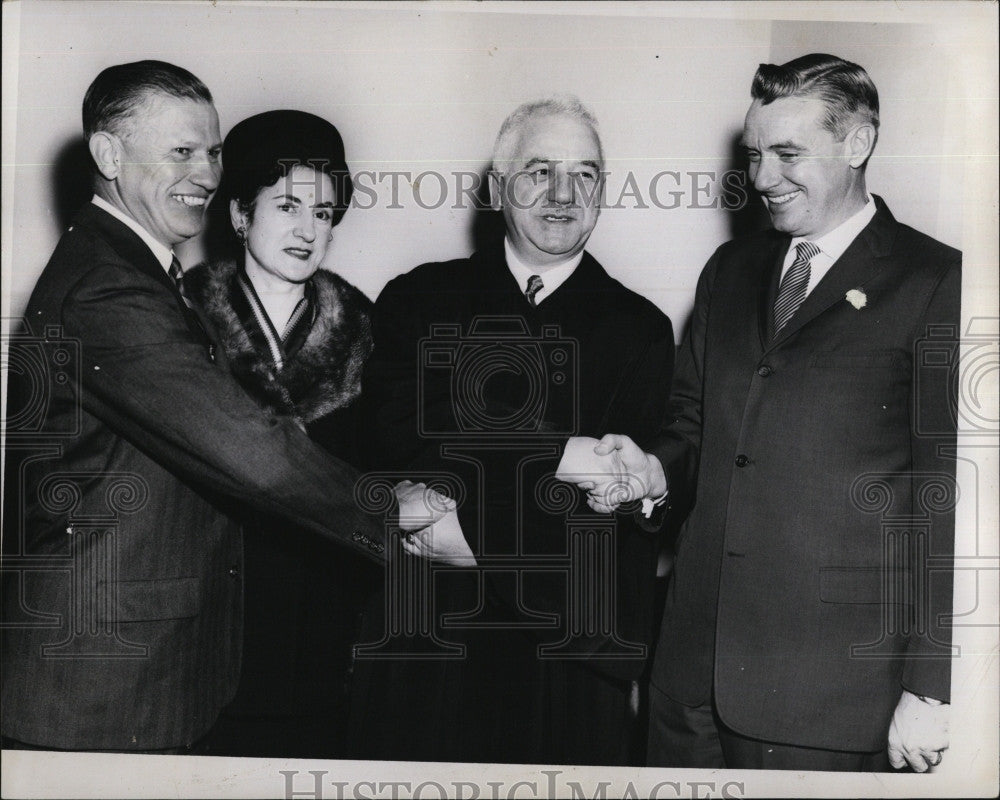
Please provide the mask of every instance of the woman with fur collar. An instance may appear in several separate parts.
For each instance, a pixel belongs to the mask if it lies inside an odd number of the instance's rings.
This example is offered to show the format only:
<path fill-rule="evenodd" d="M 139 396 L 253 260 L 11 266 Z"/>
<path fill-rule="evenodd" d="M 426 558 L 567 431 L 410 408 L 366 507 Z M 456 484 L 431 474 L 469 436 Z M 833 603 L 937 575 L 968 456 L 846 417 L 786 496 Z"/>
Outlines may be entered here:
<path fill-rule="evenodd" d="M 223 143 L 224 178 L 220 201 L 226 202 L 238 247 L 233 258 L 199 265 L 184 276 L 185 298 L 201 308 L 216 330 L 229 368 L 249 394 L 274 413 L 293 417 L 314 439 L 347 461 L 355 460 L 356 402 L 360 393 L 362 368 L 372 348 L 369 299 L 339 276 L 319 268 L 336 226 L 348 207 L 353 189 L 340 136 L 333 124 L 301 111 L 273 111 L 251 117 L 235 126 Z M 258 517 L 245 527 L 244 601 L 245 625 L 243 671 L 238 694 L 204 744 L 206 754 L 299 757 L 343 757 L 347 750 L 347 684 L 359 615 L 366 597 L 382 578 L 376 569 L 351 553 L 276 521 Z"/>

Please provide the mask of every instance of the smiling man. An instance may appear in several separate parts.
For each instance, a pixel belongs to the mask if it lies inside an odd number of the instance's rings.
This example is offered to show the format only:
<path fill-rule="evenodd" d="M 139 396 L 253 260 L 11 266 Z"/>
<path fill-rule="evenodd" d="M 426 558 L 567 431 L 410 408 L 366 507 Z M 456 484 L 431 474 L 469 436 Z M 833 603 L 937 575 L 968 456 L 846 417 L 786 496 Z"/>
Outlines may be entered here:
<path fill-rule="evenodd" d="M 753 81 L 743 136 L 751 179 L 771 215 L 773 230 L 728 242 L 712 256 L 698 283 L 691 327 L 679 351 L 669 427 L 645 455 L 626 437 L 608 436 L 597 451 L 619 456 L 654 497 L 668 487 L 673 510 L 683 522 L 652 674 L 649 762 L 652 766 L 868 771 L 907 767 L 922 772 L 940 762 L 948 740 L 955 441 L 954 388 L 941 364 L 956 359 L 962 254 L 896 221 L 881 198 L 868 194 L 864 173 L 878 136 L 879 104 L 875 86 L 862 67 L 829 55 L 812 54 L 781 65 L 761 65 Z M 943 338 L 937 362 L 921 355 L 927 337 Z M 590 502 L 607 511 L 598 491 Z"/>
<path fill-rule="evenodd" d="M 230 376 L 215 334 L 201 323 L 177 288 L 181 270 L 171 248 L 202 231 L 205 209 L 219 184 L 221 139 L 211 93 L 194 75 L 169 63 L 144 61 L 106 68 L 90 86 L 83 104 L 84 129 L 95 168 L 93 201 L 80 211 L 40 276 L 25 313 L 36 346 L 53 354 L 52 368 L 40 375 L 11 370 L 9 424 L 35 409 L 42 409 L 36 437 L 20 438 L 6 453 L 4 546 L 18 558 L 4 560 L 2 727 L 4 747 L 185 753 L 209 729 L 238 686 L 242 633 L 242 537 L 239 519 L 246 508 L 269 512 L 382 563 L 389 555 L 385 520 L 358 510 L 353 499 L 357 473 L 313 443 L 292 419 L 262 410 Z M 422 528 L 438 514 L 424 502 L 422 486 L 397 485 L 400 521 L 407 528 Z M 429 557 L 439 557 L 441 545 L 459 533 L 453 513 L 433 531 L 413 534 Z"/>
<path fill-rule="evenodd" d="M 459 513 L 481 567 L 473 573 L 434 575 L 434 584 L 411 598 L 413 618 L 433 619 L 438 640 L 461 642 L 466 648 L 464 659 L 358 661 L 357 671 L 369 688 L 357 719 L 365 758 L 622 765 L 635 757 L 630 748 L 639 732 L 632 685 L 642 674 L 651 625 L 656 549 L 653 538 L 626 520 L 620 523 L 594 573 L 569 575 L 573 521 L 581 508 L 561 508 L 546 487 L 570 434 L 597 436 L 623 426 L 635 437 L 651 436 L 663 422 L 674 354 L 671 323 L 656 307 L 612 278 L 584 249 L 599 217 L 604 158 L 594 116 L 575 99 L 549 99 L 522 105 L 505 120 L 496 138 L 490 182 L 494 210 L 502 213 L 506 233 L 467 258 L 423 265 L 391 281 L 379 297 L 373 317 L 375 346 L 363 383 L 377 463 L 394 468 L 445 470 L 457 474 L 468 496 Z M 570 602 L 571 588 L 592 577 L 601 590 Z"/>

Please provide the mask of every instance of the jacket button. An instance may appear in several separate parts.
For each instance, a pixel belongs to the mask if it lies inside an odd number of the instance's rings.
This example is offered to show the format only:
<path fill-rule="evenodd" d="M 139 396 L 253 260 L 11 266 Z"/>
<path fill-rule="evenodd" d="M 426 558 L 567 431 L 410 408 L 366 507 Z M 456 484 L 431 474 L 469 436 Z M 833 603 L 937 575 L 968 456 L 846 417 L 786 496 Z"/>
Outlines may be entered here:
<path fill-rule="evenodd" d="M 745 454 L 741 454 L 736 457 L 735 461 L 736 467 L 743 468 L 749 464 L 750 460 Z"/>
<path fill-rule="evenodd" d="M 239 577 L 239 572 L 238 568 L 234 566 L 229 569 L 229 575 L 234 579 Z"/>
<path fill-rule="evenodd" d="M 757 374 L 761 377 L 767 377 L 772 374 L 773 370 L 770 366 L 766 365 L 761 365 L 757 370 Z"/>

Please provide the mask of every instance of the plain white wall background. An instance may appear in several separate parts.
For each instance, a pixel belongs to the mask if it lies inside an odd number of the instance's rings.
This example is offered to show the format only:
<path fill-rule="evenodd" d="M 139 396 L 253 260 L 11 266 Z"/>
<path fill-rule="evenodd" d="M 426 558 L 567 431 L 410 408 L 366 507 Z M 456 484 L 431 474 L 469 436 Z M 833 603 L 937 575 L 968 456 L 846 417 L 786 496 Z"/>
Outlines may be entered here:
<path fill-rule="evenodd" d="M 554 92 L 578 94 L 597 114 L 608 159 L 608 198 L 618 198 L 631 172 L 647 208 L 627 196 L 624 209 L 606 208 L 588 248 L 615 276 L 665 309 L 679 331 L 687 317 L 697 275 L 711 252 L 739 229 L 731 211 L 689 207 L 718 197 L 718 184 L 690 173 L 720 173 L 741 165 L 732 148 L 749 101 L 749 84 L 757 64 L 819 50 L 851 57 L 868 68 L 882 94 L 884 129 L 870 172 L 870 186 L 886 198 L 897 217 L 955 246 L 961 246 L 960 215 L 939 214 L 942 186 L 961 192 L 961 164 L 942 148 L 946 126 L 956 122 L 943 112 L 952 62 L 962 57 L 961 48 L 932 27 L 894 24 L 671 18 L 667 7 L 648 7 L 662 16 L 619 16 L 606 7 L 575 4 L 576 14 L 528 13 L 520 6 L 490 9 L 329 7 L 309 4 L 239 5 L 32 2 L 22 6 L 14 163 L 13 227 L 9 315 L 19 314 L 66 221 L 59 204 L 81 182 L 58 166 L 69 145 L 80 141 L 80 103 L 90 81 L 108 64 L 154 57 L 185 66 L 205 81 L 216 97 L 223 133 L 247 115 L 278 107 L 306 109 L 332 120 L 343 134 L 352 171 L 436 171 L 448 175 L 448 201 L 432 211 L 419 207 L 409 183 L 400 181 L 399 208 L 390 208 L 390 179 L 365 178 L 379 193 L 374 208 L 352 208 L 338 228 L 326 263 L 374 298 L 388 279 L 422 262 L 463 256 L 472 249 L 473 208 L 453 209 L 458 197 L 451 172 L 485 170 L 498 124 L 520 102 Z M 679 186 L 668 176 L 658 183 L 660 202 L 671 203 L 670 191 L 681 191 L 680 207 L 665 210 L 652 205 L 648 187 L 654 175 L 668 170 L 682 174 Z M 201 241 L 194 240 L 179 250 L 189 266 L 205 255 Z M 434 204 L 441 187 L 434 179 L 420 187 L 424 205 Z M 694 193 L 692 181 L 713 187 L 710 195 Z"/>

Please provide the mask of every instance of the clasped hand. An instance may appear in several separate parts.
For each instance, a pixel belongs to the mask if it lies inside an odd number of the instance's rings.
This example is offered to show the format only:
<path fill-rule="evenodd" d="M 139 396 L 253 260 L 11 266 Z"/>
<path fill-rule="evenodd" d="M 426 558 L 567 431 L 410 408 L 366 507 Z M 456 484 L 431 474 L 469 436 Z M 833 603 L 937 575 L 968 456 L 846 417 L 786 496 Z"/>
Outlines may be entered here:
<path fill-rule="evenodd" d="M 936 700 L 921 698 L 905 689 L 895 710 L 888 735 L 888 754 L 891 765 L 898 770 L 908 765 L 916 772 L 924 772 L 940 763 L 949 744 L 949 723 L 950 705 Z"/>
<path fill-rule="evenodd" d="M 646 453 L 627 436 L 609 433 L 600 440 L 589 437 L 572 437 L 568 441 L 556 473 L 557 479 L 574 484 L 588 492 L 588 504 L 593 511 L 610 514 L 623 504 L 663 495 L 666 491 L 666 479 L 661 464 L 655 456 Z"/>
<path fill-rule="evenodd" d="M 457 515 L 456 502 L 422 483 L 414 483 L 405 479 L 394 487 L 399 507 L 399 527 L 407 532 L 401 541 L 403 549 L 409 554 L 458 566 L 476 565 L 476 560 L 464 536 Z"/>

